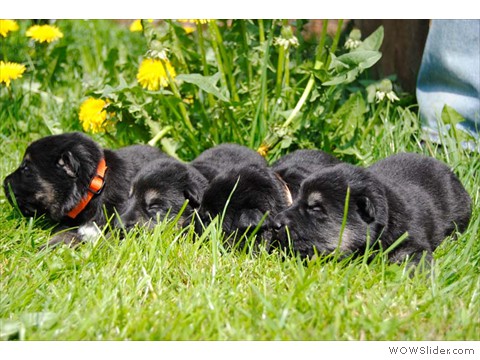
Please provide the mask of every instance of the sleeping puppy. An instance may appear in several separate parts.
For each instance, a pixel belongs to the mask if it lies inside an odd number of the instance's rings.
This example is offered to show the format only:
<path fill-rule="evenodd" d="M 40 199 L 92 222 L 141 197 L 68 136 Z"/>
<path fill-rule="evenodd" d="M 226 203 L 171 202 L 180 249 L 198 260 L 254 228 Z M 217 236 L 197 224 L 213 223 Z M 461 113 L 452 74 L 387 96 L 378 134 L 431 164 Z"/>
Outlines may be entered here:
<path fill-rule="evenodd" d="M 256 152 L 242 145 L 226 143 L 228 144 L 221 144 L 212 148 L 208 149 L 203 152 L 195 159 L 191 163 L 208 181 L 212 181 L 216 176 L 223 172 L 233 168 L 238 168 L 247 165 L 255 164 L 261 166 L 266 166 L 267 164 L 264 158 Z"/>
<path fill-rule="evenodd" d="M 387 255 L 392 262 L 401 262 L 410 257 L 414 263 L 419 261 L 424 253 L 429 260 L 432 252 L 444 238 L 452 234 L 456 229 L 461 232 L 465 230 L 469 222 L 471 211 L 471 199 L 459 180 L 447 166 L 438 160 L 411 153 L 405 153 L 391 156 L 366 169 L 345 164 L 336 165 L 314 173 L 304 180 L 300 188 L 299 196 L 291 207 L 278 215 L 276 219 L 277 238 L 283 246 L 287 246 L 289 237 L 294 251 L 298 252 L 302 257 L 312 257 L 315 253 L 328 254 L 340 249 L 343 254 L 361 253 L 367 248 L 367 235 L 373 247 L 386 249 L 405 233 L 409 234 L 404 241 Z M 342 223 L 347 194 L 349 188 L 348 213 L 346 223 L 340 238 Z"/>
<path fill-rule="evenodd" d="M 179 220 L 180 227 L 188 224 L 194 210 L 199 207 L 201 198 L 208 182 L 203 175 L 191 165 L 183 163 L 172 158 L 153 161 L 143 167 L 133 180 L 125 210 L 120 217 L 122 225 L 127 231 L 137 224 L 152 227 L 157 223 L 157 219 L 161 220 L 167 215 L 173 219 L 180 211 L 187 199 L 188 203 Z"/>
<path fill-rule="evenodd" d="M 280 176 L 285 182 L 289 189 L 293 199 L 297 198 L 300 187 L 302 181 L 311 174 L 316 171 L 324 168 L 330 166 L 340 163 L 340 160 L 333 156 L 325 152 L 318 150 L 297 150 L 282 157 L 271 165 L 272 170 Z"/>
<path fill-rule="evenodd" d="M 167 156 L 157 149 L 149 146 L 137 145 L 114 151 L 101 148 L 95 141 L 80 133 L 68 133 L 41 138 L 29 145 L 19 168 L 4 179 L 4 189 L 9 202 L 17 205 L 22 214 L 27 217 L 44 215 L 49 219 L 59 223 L 57 231 L 74 228 L 57 234 L 49 241 L 49 245 L 64 243 L 74 245 L 87 240 L 90 235 L 99 235 L 96 226 L 104 226 L 107 221 L 106 216 L 113 215 L 116 211 L 121 212 L 126 201 L 131 180 L 146 162 Z"/>
<path fill-rule="evenodd" d="M 259 154 L 243 146 L 232 144 L 224 144 L 206 151 L 191 163 L 209 179 L 209 184 L 203 195 L 198 213 L 200 220 L 195 223 L 197 233 L 201 233 L 204 226 L 208 225 L 211 220 L 217 216 L 223 216 L 222 227 L 229 239 L 230 244 L 236 243 L 237 235 L 242 235 L 260 225 L 259 237 L 269 237 L 269 231 L 271 227 L 271 222 L 274 216 L 289 205 L 289 196 L 288 189 L 285 184 L 272 170 L 267 167 L 266 162 Z"/>
<path fill-rule="evenodd" d="M 196 227 L 198 232 L 200 224 L 207 225 L 214 217 L 223 215 L 222 227 L 227 236 L 231 236 L 230 244 L 234 244 L 238 240 L 235 235 L 248 234 L 260 225 L 258 236 L 269 242 L 271 237 L 272 219 L 281 211 L 288 207 L 291 203 L 288 192 L 283 182 L 269 169 L 265 166 L 260 166 L 255 163 L 238 168 L 233 168 L 215 177 L 210 183 L 203 196 L 199 212 L 201 223 L 197 222 Z"/>

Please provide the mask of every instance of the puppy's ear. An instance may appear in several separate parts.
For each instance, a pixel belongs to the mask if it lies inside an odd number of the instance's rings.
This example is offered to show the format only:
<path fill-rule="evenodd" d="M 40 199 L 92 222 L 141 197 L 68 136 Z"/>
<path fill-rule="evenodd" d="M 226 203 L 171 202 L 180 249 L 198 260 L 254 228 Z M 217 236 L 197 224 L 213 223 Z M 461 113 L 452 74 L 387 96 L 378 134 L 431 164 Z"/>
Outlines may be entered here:
<path fill-rule="evenodd" d="M 184 194 L 185 198 L 189 200 L 189 205 L 193 208 L 199 208 L 201 200 L 201 196 L 200 189 L 194 184 L 188 184 L 184 190 Z"/>
<path fill-rule="evenodd" d="M 58 161 L 57 164 L 60 168 L 62 168 L 69 177 L 76 178 L 78 174 L 78 172 L 80 168 L 80 163 L 70 151 L 65 151 L 61 156 Z"/>
<path fill-rule="evenodd" d="M 357 211 L 358 213 L 362 219 L 364 221 L 368 224 L 372 223 L 375 219 L 376 215 L 376 212 L 375 207 L 373 201 L 368 197 L 364 195 L 363 195 L 356 201 Z"/>
<path fill-rule="evenodd" d="M 240 228 L 244 229 L 250 226 L 251 227 L 255 227 L 260 223 L 262 219 L 264 214 L 258 209 L 244 209 L 241 214 L 238 222 Z"/>

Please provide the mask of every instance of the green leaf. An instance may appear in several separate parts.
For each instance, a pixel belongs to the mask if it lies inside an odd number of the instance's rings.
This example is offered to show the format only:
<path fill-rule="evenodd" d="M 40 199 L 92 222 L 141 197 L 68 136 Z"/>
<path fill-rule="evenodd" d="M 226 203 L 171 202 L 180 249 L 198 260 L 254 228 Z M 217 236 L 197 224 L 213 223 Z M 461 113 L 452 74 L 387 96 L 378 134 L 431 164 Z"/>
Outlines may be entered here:
<path fill-rule="evenodd" d="M 458 113 L 455 109 L 447 105 L 445 105 L 442 110 L 441 118 L 444 123 L 446 124 L 450 124 L 454 126 L 459 123 L 463 122 L 465 120 L 462 115 Z"/>
<path fill-rule="evenodd" d="M 222 93 L 216 84 L 220 78 L 220 72 L 218 72 L 211 76 L 205 76 L 196 73 L 192 74 L 181 74 L 176 77 L 177 80 L 181 80 L 198 86 L 202 90 L 215 96 L 222 101 L 229 102 L 228 97 Z"/>
<path fill-rule="evenodd" d="M 382 55 L 380 52 L 371 50 L 362 50 L 360 51 L 356 51 L 344 54 L 340 56 L 335 59 L 336 62 L 341 63 L 334 66 L 338 69 L 340 64 L 349 68 L 357 67 L 363 70 L 369 68 L 379 61 Z"/>
<path fill-rule="evenodd" d="M 334 117 L 335 118 L 341 119 L 344 125 L 350 124 L 354 124 L 362 119 L 363 119 L 363 115 L 367 112 L 367 107 L 365 101 L 362 96 L 360 92 L 352 93 L 346 102 L 335 112 Z"/>
<path fill-rule="evenodd" d="M 326 86 L 330 86 L 343 84 L 347 84 L 355 80 L 358 75 L 361 71 L 357 68 L 353 68 L 353 69 L 347 72 L 341 74 L 332 78 L 332 79 L 323 83 L 322 85 Z"/>
<path fill-rule="evenodd" d="M 464 117 L 460 114 L 453 108 L 447 105 L 445 105 L 442 110 L 441 118 L 444 124 L 450 125 L 449 132 L 453 135 L 457 142 L 472 140 L 473 138 L 469 133 L 456 128 L 456 125 L 464 121 L 465 121 Z"/>
<path fill-rule="evenodd" d="M 380 26 L 380 27 L 364 40 L 358 48 L 351 52 L 366 51 L 364 50 L 371 51 L 378 51 L 380 48 L 383 42 L 384 34 L 384 30 L 383 26 Z"/>

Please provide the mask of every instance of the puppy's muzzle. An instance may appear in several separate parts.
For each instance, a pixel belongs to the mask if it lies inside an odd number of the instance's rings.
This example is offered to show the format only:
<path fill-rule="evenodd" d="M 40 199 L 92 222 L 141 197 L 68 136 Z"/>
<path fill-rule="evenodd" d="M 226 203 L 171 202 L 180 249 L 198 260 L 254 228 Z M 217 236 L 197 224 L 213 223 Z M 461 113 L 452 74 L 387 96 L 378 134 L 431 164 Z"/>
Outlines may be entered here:
<path fill-rule="evenodd" d="M 288 240 L 290 232 L 293 227 L 293 222 L 285 211 L 280 213 L 273 219 L 272 225 L 272 240 L 270 244 L 271 248 L 284 248 L 288 247 Z"/>

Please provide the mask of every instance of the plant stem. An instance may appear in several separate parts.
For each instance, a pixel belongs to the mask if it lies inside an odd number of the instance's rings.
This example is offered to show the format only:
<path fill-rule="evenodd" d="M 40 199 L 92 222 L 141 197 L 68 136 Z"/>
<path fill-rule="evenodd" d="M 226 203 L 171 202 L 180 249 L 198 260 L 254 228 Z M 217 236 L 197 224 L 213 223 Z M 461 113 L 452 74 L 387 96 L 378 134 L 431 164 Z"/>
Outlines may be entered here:
<path fill-rule="evenodd" d="M 230 84 L 230 92 L 232 97 L 234 101 L 239 101 L 238 93 L 236 89 L 235 79 L 232 72 L 230 59 L 227 53 L 223 44 L 223 39 L 219 29 L 215 21 L 210 21 L 209 26 L 213 32 L 215 41 L 216 41 L 221 58 L 223 59 L 225 74 L 229 84 Z"/>
<path fill-rule="evenodd" d="M 253 119 L 250 138 L 250 147 L 255 147 L 256 135 L 260 135 L 263 127 L 260 120 L 261 120 L 262 108 L 265 107 L 267 88 L 266 89 L 267 81 L 267 71 L 268 67 L 269 51 L 270 47 L 273 37 L 273 21 L 272 26 L 267 42 L 264 42 L 264 54 L 262 64 L 262 70 L 260 82 L 261 84 L 261 89 L 259 101 L 258 101 L 255 115 Z"/>
<path fill-rule="evenodd" d="M 280 45 L 279 47 L 279 51 L 277 68 L 276 87 L 275 94 L 275 98 L 279 98 L 281 94 L 282 86 L 283 74 L 285 59 L 285 49 L 284 47 Z"/>
<path fill-rule="evenodd" d="M 203 75 L 205 76 L 209 76 L 208 65 L 206 58 L 206 53 L 205 49 L 204 42 L 203 28 L 201 24 L 198 24 L 197 26 L 198 40 L 201 57 L 203 69 Z M 207 96 L 209 105 L 212 107 L 214 106 L 215 102 L 214 98 L 212 94 L 208 93 Z"/>
<path fill-rule="evenodd" d="M 169 125 L 170 126 L 167 126 L 157 133 L 148 143 L 148 145 L 152 146 L 156 146 L 154 145 L 169 132 L 173 129 L 173 127 Z"/>
<path fill-rule="evenodd" d="M 315 77 L 312 73 L 301 97 L 297 103 L 294 109 L 290 115 L 282 126 L 283 128 L 287 128 L 291 123 L 296 116 L 307 99 L 312 89 L 315 82 Z M 323 64 L 322 62 L 318 61 L 316 61 L 314 66 L 314 70 L 319 70 Z"/>
<path fill-rule="evenodd" d="M 241 21 L 242 34 L 242 38 L 244 47 L 243 51 L 246 56 L 247 71 L 248 87 L 249 89 L 251 84 L 253 75 L 252 66 L 252 65 L 248 58 L 250 47 L 246 25 L 246 20 L 238 20 Z"/>
<path fill-rule="evenodd" d="M 263 19 L 259 19 L 258 21 L 259 29 L 259 40 L 260 44 L 263 44 L 265 41 L 265 37 L 264 28 Z"/>
<path fill-rule="evenodd" d="M 223 62 L 220 51 L 215 35 L 213 34 L 211 38 L 212 44 L 217 62 L 218 69 L 220 73 L 221 77 L 220 80 L 223 88 L 228 90 L 228 85 L 225 68 Z M 211 32 L 214 32 L 212 26 L 210 21 L 209 26 Z"/>
<path fill-rule="evenodd" d="M 325 45 L 326 38 L 328 25 L 328 21 L 326 18 L 324 21 L 323 19 L 323 24 L 321 36 L 318 47 L 317 48 L 316 55 L 315 59 L 317 60 L 315 61 L 321 61 L 322 56 Z"/>
<path fill-rule="evenodd" d="M 164 66 L 166 74 L 167 74 L 169 84 L 171 89 L 174 94 L 174 96 L 178 98 L 180 101 L 178 104 L 179 109 L 185 124 L 191 132 L 192 134 L 196 131 L 195 130 L 189 118 L 188 113 L 182 100 L 182 98 L 177 86 L 166 66 Z"/>
<path fill-rule="evenodd" d="M 343 23 L 343 19 L 339 19 L 341 20 L 338 20 L 336 33 L 332 43 L 332 45 L 330 49 L 330 53 L 334 54 L 337 49 L 338 45 L 342 30 Z M 326 65 L 327 69 L 330 64 L 331 60 L 331 57 L 328 57 L 328 59 Z"/>

